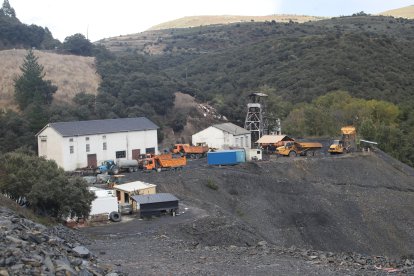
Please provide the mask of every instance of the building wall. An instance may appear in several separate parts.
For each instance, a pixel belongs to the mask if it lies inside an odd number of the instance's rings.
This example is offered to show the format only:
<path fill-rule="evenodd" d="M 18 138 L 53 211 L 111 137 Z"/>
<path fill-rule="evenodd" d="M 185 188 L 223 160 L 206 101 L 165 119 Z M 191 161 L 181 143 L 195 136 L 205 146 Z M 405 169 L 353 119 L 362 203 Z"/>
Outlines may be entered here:
<path fill-rule="evenodd" d="M 206 143 L 210 148 L 225 149 L 231 147 L 241 147 L 250 148 L 251 144 L 250 133 L 241 135 L 234 136 L 230 133 L 223 131 L 212 126 L 208 127 L 208 128 L 201 131 L 193 135 L 192 136 L 192 142 L 194 145 L 198 143 Z"/>
<path fill-rule="evenodd" d="M 59 133 L 57 133 L 54 129 L 50 127 L 46 127 L 37 137 L 38 145 L 38 157 L 44 157 L 49 160 L 54 160 L 60 167 L 64 167 L 64 161 L 62 146 L 62 138 Z"/>
<path fill-rule="evenodd" d="M 139 149 L 141 153 L 146 153 L 147 149 L 153 148 L 156 154 L 158 153 L 157 138 L 157 130 L 153 130 L 129 132 L 116 133 L 69 137 L 62 137 L 49 127 L 39 134 L 38 138 L 39 156 L 44 154 L 40 151 L 41 145 L 40 140 L 42 136 L 47 136 L 47 159 L 52 159 L 56 161 L 60 167 L 67 171 L 71 171 L 80 168 L 87 167 L 87 158 L 88 154 L 96 154 L 98 166 L 102 161 L 111 159 L 113 160 L 117 159 L 116 153 L 125 151 L 125 155 L 119 158 L 132 159 L 132 150 Z M 106 149 L 104 149 L 104 143 L 106 143 Z M 70 151 L 73 146 L 73 152 Z"/>
<path fill-rule="evenodd" d="M 147 187 L 149 188 L 145 188 L 137 190 L 133 192 L 127 192 L 122 190 L 118 190 L 115 188 L 118 198 L 118 200 L 120 204 L 127 203 L 131 203 L 132 201 L 131 196 L 136 195 L 155 194 L 156 192 L 156 187 Z M 125 199 L 125 194 L 127 194 L 129 199 L 129 202 L 126 202 Z"/>
<path fill-rule="evenodd" d="M 211 126 L 193 135 L 192 136 L 192 144 L 195 145 L 198 143 L 205 143 L 211 148 L 216 148 L 221 149 L 226 143 L 230 143 L 230 141 L 228 135 L 225 135 L 224 132 L 214 127 Z"/>

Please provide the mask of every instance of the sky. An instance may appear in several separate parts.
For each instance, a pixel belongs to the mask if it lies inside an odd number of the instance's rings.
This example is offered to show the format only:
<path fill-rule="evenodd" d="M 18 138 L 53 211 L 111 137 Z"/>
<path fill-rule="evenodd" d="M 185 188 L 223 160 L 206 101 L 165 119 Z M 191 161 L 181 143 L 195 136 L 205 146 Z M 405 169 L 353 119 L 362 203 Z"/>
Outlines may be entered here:
<path fill-rule="evenodd" d="M 172 20 L 187 16 L 206 15 L 247 15 L 254 16 L 278 14 L 288 14 L 322 16 L 332 16 L 349 15 L 362 11 L 370 14 L 374 14 L 391 9 L 414 5 L 414 0 L 253 0 L 115 0 L 9 0 L 10 5 L 14 8 L 18 19 L 25 24 L 34 24 L 42 27 L 46 27 L 52 32 L 53 36 L 63 42 L 66 37 L 79 33 L 84 35 L 93 42 L 105 38 L 142 32 L 155 25 Z"/>

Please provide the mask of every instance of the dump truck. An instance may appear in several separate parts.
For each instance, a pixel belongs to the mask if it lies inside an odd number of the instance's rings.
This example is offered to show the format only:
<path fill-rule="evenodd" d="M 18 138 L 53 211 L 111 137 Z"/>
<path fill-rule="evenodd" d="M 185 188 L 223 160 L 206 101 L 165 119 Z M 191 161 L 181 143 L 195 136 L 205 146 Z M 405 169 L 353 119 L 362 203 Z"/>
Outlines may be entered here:
<path fill-rule="evenodd" d="M 173 149 L 172 150 L 173 153 L 177 154 L 181 154 L 181 156 L 185 156 L 189 158 L 196 159 L 203 157 L 205 157 L 208 151 L 209 151 L 209 147 L 205 144 L 198 144 L 195 146 L 193 146 L 189 144 L 175 144 Z"/>
<path fill-rule="evenodd" d="M 341 132 L 342 136 L 341 139 L 333 141 L 328 150 L 331 154 L 340 154 L 344 153 L 349 152 L 356 149 L 356 131 L 355 127 L 351 126 L 346 126 L 341 128 Z"/>
<path fill-rule="evenodd" d="M 304 156 L 315 155 L 315 152 L 323 147 L 321 143 L 317 142 L 303 142 L 289 141 L 283 146 L 281 146 L 276 149 L 276 153 L 280 155 L 292 157 L 298 156 Z"/>
<path fill-rule="evenodd" d="M 175 169 L 173 170 L 182 169 L 185 165 L 186 167 L 187 161 L 185 156 L 184 156 L 176 158 L 173 158 L 171 154 L 165 154 L 161 155 L 156 155 L 150 158 L 147 158 L 144 163 L 143 166 L 144 171 L 150 171 L 154 170 L 158 172 L 160 172 L 163 170 L 168 170 Z"/>

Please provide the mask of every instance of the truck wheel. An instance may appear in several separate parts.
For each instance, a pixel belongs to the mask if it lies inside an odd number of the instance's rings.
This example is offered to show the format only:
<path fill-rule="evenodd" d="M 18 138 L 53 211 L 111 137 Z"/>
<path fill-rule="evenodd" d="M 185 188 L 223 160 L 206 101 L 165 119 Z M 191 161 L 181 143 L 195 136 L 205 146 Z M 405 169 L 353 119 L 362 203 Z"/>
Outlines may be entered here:
<path fill-rule="evenodd" d="M 118 174 L 119 172 L 119 168 L 118 167 L 114 167 L 112 170 L 113 175 L 114 174 Z"/>
<path fill-rule="evenodd" d="M 290 151 L 289 153 L 289 157 L 296 157 L 297 155 L 298 154 L 294 151 Z"/>
<path fill-rule="evenodd" d="M 192 159 L 196 159 L 196 155 L 195 154 L 191 154 L 190 157 Z"/>
<path fill-rule="evenodd" d="M 128 167 L 128 172 L 130 173 L 134 172 L 134 168 L 130 167 L 129 169 Z"/>
<path fill-rule="evenodd" d="M 121 214 L 115 211 L 114 211 L 112 212 L 111 212 L 109 216 L 110 220 L 114 222 L 118 222 L 121 221 Z"/>
<path fill-rule="evenodd" d="M 158 172 L 161 172 L 161 168 L 156 168 L 157 173 Z"/>

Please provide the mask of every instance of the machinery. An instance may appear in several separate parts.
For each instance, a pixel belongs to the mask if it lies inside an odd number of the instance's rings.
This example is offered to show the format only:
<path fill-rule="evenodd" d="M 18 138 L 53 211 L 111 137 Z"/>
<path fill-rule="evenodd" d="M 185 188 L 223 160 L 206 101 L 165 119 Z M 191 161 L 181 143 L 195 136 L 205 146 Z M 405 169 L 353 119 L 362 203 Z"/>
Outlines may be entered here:
<path fill-rule="evenodd" d="M 340 140 L 334 140 L 332 144 L 330 146 L 328 151 L 332 154 L 340 154 L 344 153 L 349 152 L 356 149 L 356 131 L 355 127 L 351 126 L 346 126 L 341 128 L 341 132 L 342 136 Z"/>
<path fill-rule="evenodd" d="M 126 171 L 131 172 L 138 171 L 138 161 L 134 159 L 129 160 L 127 159 L 117 159 L 117 161 L 111 160 L 107 160 L 103 161 L 101 165 L 97 169 L 97 173 L 101 173 L 100 174 L 104 173 L 113 174 L 117 174 L 122 171 Z"/>
<path fill-rule="evenodd" d="M 158 172 L 160 172 L 163 170 L 168 170 L 175 169 L 173 170 L 182 169 L 187 163 L 186 156 L 175 158 L 172 157 L 171 154 L 165 154 L 163 155 L 157 155 L 146 159 L 143 165 L 144 172 L 145 171 L 149 171 L 154 170 Z"/>
<path fill-rule="evenodd" d="M 322 144 L 317 142 L 303 142 L 289 141 L 283 146 L 281 146 L 276 149 L 276 153 L 284 156 L 295 157 L 299 155 L 302 156 L 315 155 L 315 151 L 316 151 L 322 148 Z"/>
<path fill-rule="evenodd" d="M 192 146 L 188 144 L 175 144 L 173 149 L 172 152 L 176 154 L 180 154 L 183 156 L 185 156 L 193 159 L 196 158 L 204 157 L 209 150 L 208 146 L 204 144 L 199 144 L 195 146 Z"/>

